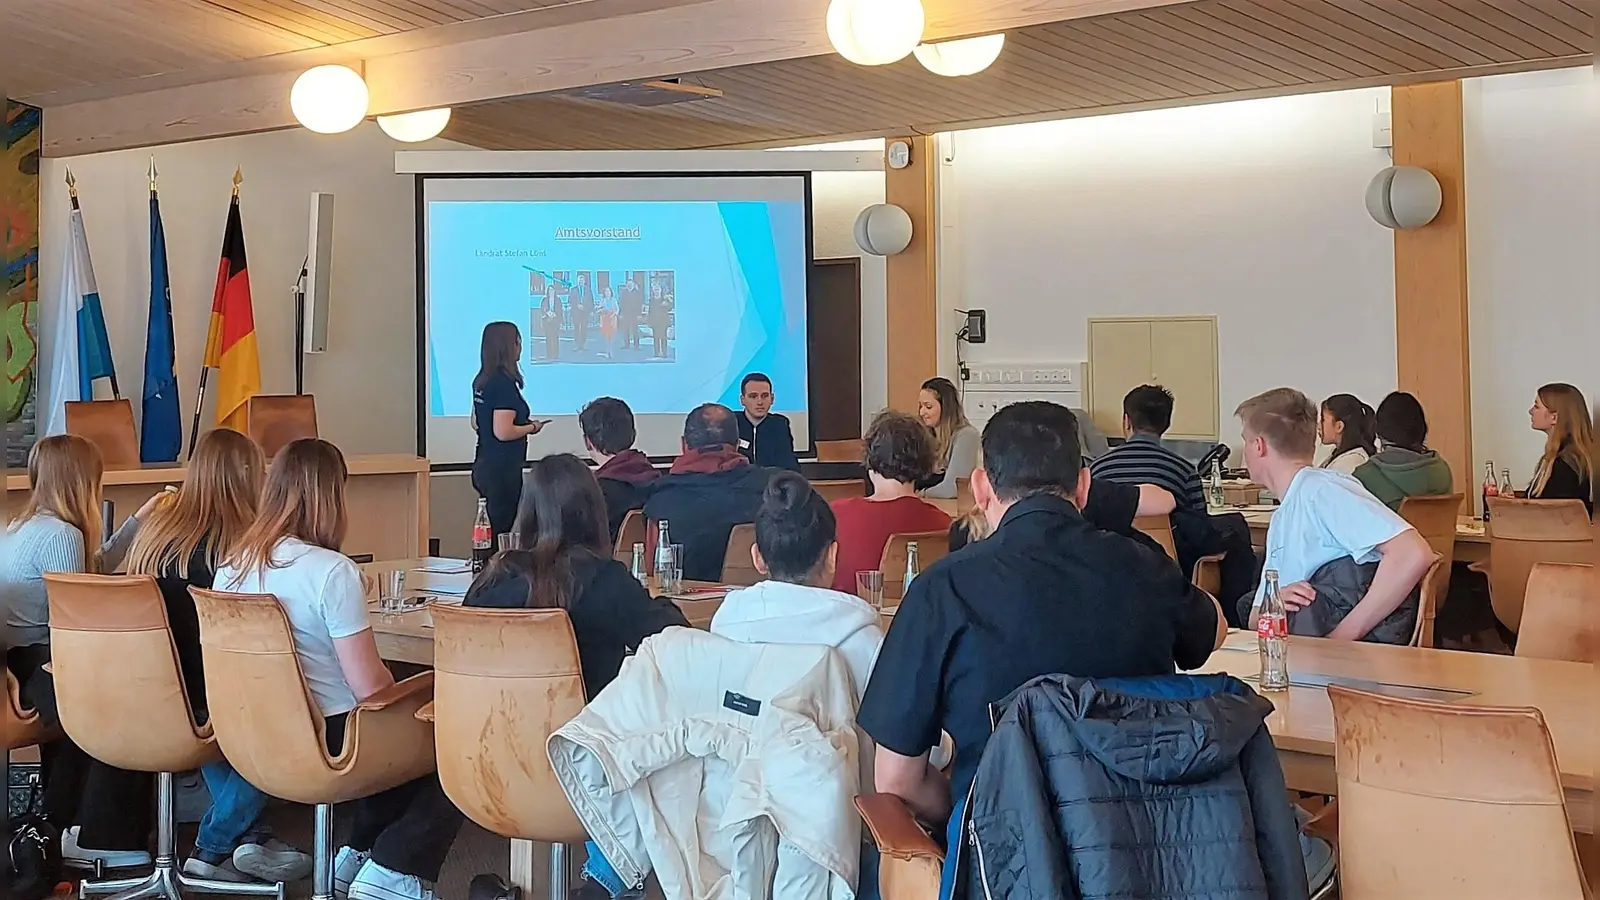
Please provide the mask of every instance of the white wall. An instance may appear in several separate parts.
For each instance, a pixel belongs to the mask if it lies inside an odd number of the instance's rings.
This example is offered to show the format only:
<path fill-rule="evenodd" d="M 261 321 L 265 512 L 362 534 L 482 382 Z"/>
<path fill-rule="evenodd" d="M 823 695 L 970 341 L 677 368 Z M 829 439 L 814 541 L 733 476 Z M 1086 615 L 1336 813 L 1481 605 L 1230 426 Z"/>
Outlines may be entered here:
<path fill-rule="evenodd" d="M 970 362 L 1076 361 L 1087 357 L 1087 318 L 1092 316 L 1214 314 L 1219 318 L 1220 388 L 1224 439 L 1232 433 L 1228 415 L 1239 401 L 1266 388 L 1292 384 L 1316 398 L 1342 390 L 1377 399 L 1395 386 L 1393 239 L 1367 216 L 1363 201 L 1366 182 L 1390 160 L 1371 143 L 1373 112 L 1387 101 L 1387 88 L 1250 101 L 958 132 L 953 137 L 954 162 L 941 203 L 959 209 L 959 226 L 945 231 L 941 253 L 959 257 L 942 265 L 941 308 L 987 308 L 990 341 L 969 349 Z"/>
<path fill-rule="evenodd" d="M 196 391 L 233 172 L 239 166 L 244 174 L 241 206 L 265 393 L 293 393 L 294 313 L 290 290 L 306 252 L 309 195 L 316 190 L 336 193 L 334 271 L 328 353 L 306 357 L 306 389 L 317 396 L 320 431 L 348 453 L 414 452 L 416 444 L 414 241 L 412 178 L 394 175 L 393 152 L 402 147 L 369 122 L 344 135 L 322 136 L 301 129 L 46 161 L 42 175 L 41 319 L 54 319 L 68 207 L 63 171 L 69 166 L 77 180 L 89 241 L 123 394 L 140 406 L 149 284 L 148 165 L 153 154 L 160 173 L 160 196 L 167 245 L 186 439 Z M 437 140 L 422 146 L 446 150 L 460 145 Z"/>
<path fill-rule="evenodd" d="M 1538 386 L 1555 380 L 1577 384 L 1591 402 L 1600 401 L 1600 284 L 1596 269 L 1600 250 L 1600 90 L 1593 67 L 1475 79 L 1467 83 L 1466 128 L 1473 438 L 1476 483 L 1485 458 L 1510 469 L 1517 485 L 1529 479 L 1544 437 L 1530 429 L 1527 412 Z"/>

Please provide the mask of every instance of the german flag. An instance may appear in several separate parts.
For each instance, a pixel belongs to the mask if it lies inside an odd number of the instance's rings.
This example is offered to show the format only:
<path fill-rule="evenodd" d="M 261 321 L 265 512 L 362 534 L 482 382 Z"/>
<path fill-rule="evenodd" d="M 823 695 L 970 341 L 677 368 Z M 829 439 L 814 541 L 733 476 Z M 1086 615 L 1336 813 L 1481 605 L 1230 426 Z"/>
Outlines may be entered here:
<path fill-rule="evenodd" d="M 246 403 L 250 397 L 259 393 L 261 388 L 259 356 L 254 324 L 239 197 L 236 192 L 231 201 L 223 240 L 203 365 L 219 371 L 216 407 L 216 424 L 247 434 Z"/>

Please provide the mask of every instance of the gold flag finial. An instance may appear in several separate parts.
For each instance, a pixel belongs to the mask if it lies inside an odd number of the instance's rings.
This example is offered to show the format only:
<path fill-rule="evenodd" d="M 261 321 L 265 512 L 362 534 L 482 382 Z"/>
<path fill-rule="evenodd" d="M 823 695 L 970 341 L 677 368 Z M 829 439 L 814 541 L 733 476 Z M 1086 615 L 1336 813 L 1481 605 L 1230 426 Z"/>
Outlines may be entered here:
<path fill-rule="evenodd" d="M 65 180 L 69 190 L 69 196 L 75 200 L 77 196 L 76 180 L 68 166 L 66 169 Z"/>
<path fill-rule="evenodd" d="M 233 178 L 233 187 L 232 192 L 234 197 L 239 196 L 240 187 L 243 181 L 242 168 L 236 168 Z"/>
<path fill-rule="evenodd" d="M 153 155 L 150 158 L 148 174 L 150 192 L 153 194 L 157 192 L 157 186 L 158 172 Z"/>

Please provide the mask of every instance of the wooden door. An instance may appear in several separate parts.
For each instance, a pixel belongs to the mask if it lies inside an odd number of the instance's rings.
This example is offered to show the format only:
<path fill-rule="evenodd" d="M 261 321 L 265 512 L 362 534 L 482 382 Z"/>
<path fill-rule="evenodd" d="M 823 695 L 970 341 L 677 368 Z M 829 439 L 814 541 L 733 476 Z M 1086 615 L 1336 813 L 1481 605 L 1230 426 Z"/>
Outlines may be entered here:
<path fill-rule="evenodd" d="M 1210 318 L 1154 319 L 1151 325 L 1151 381 L 1164 386 L 1174 394 L 1175 402 L 1172 424 L 1166 436 L 1177 439 L 1216 439 L 1219 433 L 1218 368 L 1215 320 Z"/>

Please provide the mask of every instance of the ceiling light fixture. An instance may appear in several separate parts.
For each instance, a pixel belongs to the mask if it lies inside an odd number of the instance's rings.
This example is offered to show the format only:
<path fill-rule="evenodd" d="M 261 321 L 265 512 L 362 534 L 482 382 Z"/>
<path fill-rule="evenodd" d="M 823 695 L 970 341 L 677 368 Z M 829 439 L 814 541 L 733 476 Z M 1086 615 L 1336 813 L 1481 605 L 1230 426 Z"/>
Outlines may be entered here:
<path fill-rule="evenodd" d="M 447 107 L 393 115 L 382 115 L 375 117 L 381 129 L 392 138 L 398 141 L 410 143 L 425 141 L 439 135 L 450 120 L 451 109 Z"/>
<path fill-rule="evenodd" d="M 360 123 L 366 116 L 368 105 L 368 90 L 361 76 L 353 69 L 340 65 L 323 65 L 307 70 L 298 77 L 291 90 L 290 105 L 295 118 L 306 128 L 316 133 L 333 134 L 348 131 Z"/>
<path fill-rule="evenodd" d="M 929 71 L 942 76 L 957 77 L 975 74 L 987 68 L 996 60 L 1002 49 L 1005 41 L 1004 32 L 965 39 L 920 44 L 913 49 L 917 60 Z"/>
<path fill-rule="evenodd" d="M 908 56 L 921 40 L 925 20 L 921 0 L 831 0 L 826 14 L 826 28 L 830 42 L 843 57 L 856 64 L 870 66 L 892 63 Z"/>

